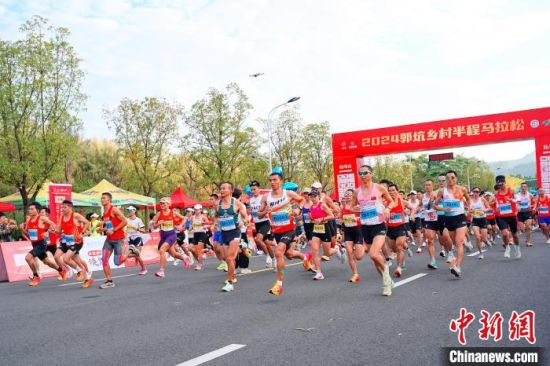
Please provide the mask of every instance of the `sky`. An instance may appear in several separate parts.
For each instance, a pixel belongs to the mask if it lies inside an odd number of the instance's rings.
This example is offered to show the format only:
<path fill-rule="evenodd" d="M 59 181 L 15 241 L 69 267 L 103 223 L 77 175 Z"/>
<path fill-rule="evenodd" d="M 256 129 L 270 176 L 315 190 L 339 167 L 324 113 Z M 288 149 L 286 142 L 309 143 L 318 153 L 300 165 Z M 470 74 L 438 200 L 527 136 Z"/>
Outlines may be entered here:
<path fill-rule="evenodd" d="M 188 108 L 205 94 L 210 87 L 223 88 L 230 82 L 237 82 L 249 97 L 254 107 L 247 122 L 257 128 L 257 119 L 266 117 L 271 108 L 295 96 L 300 96 L 299 106 L 305 123 L 329 121 L 333 133 L 550 106 L 550 46 L 550 1 L 527 1 L 489 0 L 438 1 L 432 0 L 404 1 L 348 0 L 344 1 L 193 0 L 0 0 L 0 38 L 11 40 L 19 38 L 18 27 L 36 13 L 47 18 L 55 25 L 67 27 L 71 32 L 70 40 L 82 58 L 87 75 L 83 90 L 89 97 L 86 111 L 81 114 L 84 125 L 82 136 L 86 138 L 114 138 L 102 117 L 102 108 L 114 108 L 122 98 L 162 97 L 182 104 Z M 514 143 L 514 149 L 506 145 L 453 150 L 490 161 L 519 158 L 535 148 L 532 141 Z M 263 71 L 263 76 L 254 79 L 247 75 Z"/>

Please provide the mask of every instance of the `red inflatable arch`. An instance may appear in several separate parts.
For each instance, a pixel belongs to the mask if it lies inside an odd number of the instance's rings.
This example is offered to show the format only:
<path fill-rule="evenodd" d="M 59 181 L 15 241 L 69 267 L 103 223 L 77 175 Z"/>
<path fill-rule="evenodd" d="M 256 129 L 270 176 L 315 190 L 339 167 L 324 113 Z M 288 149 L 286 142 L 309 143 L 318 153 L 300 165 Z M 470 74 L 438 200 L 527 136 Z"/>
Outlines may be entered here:
<path fill-rule="evenodd" d="M 479 145 L 534 139 L 536 148 L 537 181 L 546 191 L 550 193 L 550 107 L 495 114 L 429 122 L 367 130 L 333 134 L 332 139 L 335 190 L 339 199 L 347 189 L 356 187 L 359 183 L 357 175 L 357 165 L 360 158 L 379 155 Z"/>

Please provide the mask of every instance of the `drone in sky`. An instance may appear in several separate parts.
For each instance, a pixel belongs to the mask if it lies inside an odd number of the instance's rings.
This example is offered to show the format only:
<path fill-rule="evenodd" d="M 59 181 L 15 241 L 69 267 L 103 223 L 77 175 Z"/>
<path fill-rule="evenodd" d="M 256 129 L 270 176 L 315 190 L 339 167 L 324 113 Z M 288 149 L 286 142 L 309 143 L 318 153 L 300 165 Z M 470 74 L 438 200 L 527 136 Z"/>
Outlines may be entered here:
<path fill-rule="evenodd" d="M 255 78 L 256 78 L 260 76 L 264 75 L 264 73 L 255 73 L 248 76 Z"/>

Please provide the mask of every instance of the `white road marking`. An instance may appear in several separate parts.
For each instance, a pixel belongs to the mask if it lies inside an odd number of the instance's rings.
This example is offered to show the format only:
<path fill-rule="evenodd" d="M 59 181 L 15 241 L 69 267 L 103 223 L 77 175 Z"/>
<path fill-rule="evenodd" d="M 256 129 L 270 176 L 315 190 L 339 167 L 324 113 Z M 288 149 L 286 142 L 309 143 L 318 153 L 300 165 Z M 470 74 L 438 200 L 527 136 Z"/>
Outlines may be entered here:
<path fill-rule="evenodd" d="M 75 285 L 82 285 L 83 282 L 73 282 L 71 283 L 67 283 L 58 285 L 56 286 L 60 287 Z M 118 278 L 128 277 L 138 275 L 136 274 L 126 274 L 128 275 L 112 276 L 113 279 Z M 97 281 L 102 281 L 107 279 L 105 278 L 98 279 L 94 278 L 94 282 Z"/>
<path fill-rule="evenodd" d="M 471 253 L 466 256 L 470 256 L 469 257 L 475 256 L 481 253 L 478 251 Z M 488 251 L 484 249 L 483 251 L 482 249 L 482 253 Z"/>
<path fill-rule="evenodd" d="M 400 281 L 396 282 L 394 285 L 394 287 L 398 287 L 407 283 L 411 282 L 415 280 L 423 277 L 427 275 L 427 273 L 420 273 Z"/>
<path fill-rule="evenodd" d="M 231 344 L 221 348 L 203 355 L 176 365 L 177 366 L 196 366 L 212 360 L 242 348 L 246 347 L 246 345 L 236 344 Z"/>
<path fill-rule="evenodd" d="M 250 274 L 261 273 L 259 272 L 273 271 L 274 273 L 274 269 L 272 268 L 266 268 L 262 269 L 253 271 L 252 272 L 247 274 L 242 274 L 244 273 L 237 274 L 237 276 L 242 276 Z M 298 262 L 300 263 L 296 263 L 286 264 L 286 267 L 290 267 L 295 266 L 302 265 L 302 262 Z"/>

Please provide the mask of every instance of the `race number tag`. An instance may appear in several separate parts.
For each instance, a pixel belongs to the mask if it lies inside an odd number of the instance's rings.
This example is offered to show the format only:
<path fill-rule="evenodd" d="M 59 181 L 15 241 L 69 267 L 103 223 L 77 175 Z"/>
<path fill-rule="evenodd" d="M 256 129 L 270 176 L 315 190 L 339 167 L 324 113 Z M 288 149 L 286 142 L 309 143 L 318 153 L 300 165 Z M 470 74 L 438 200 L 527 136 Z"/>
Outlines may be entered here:
<path fill-rule="evenodd" d="M 315 224 L 314 227 L 313 232 L 315 233 L 324 234 L 326 233 L 325 229 L 325 225 L 323 224 Z"/>
<path fill-rule="evenodd" d="M 161 231 L 169 231 L 174 229 L 173 221 L 166 221 L 160 224 Z"/>
<path fill-rule="evenodd" d="M 38 230 L 36 229 L 28 229 L 28 235 L 30 240 L 33 241 L 38 241 Z"/>
<path fill-rule="evenodd" d="M 371 223 L 373 219 L 377 219 L 378 215 L 376 208 L 377 207 L 371 206 L 367 207 L 362 207 L 360 213 L 360 221 L 362 225 L 367 225 Z"/>
<path fill-rule="evenodd" d="M 541 206 L 539 209 L 539 213 L 542 214 L 548 214 L 549 212 L 549 208 L 546 206 Z"/>
<path fill-rule="evenodd" d="M 453 209 L 460 208 L 460 201 L 458 200 L 447 200 L 443 202 L 443 207 L 446 208 Z"/>
<path fill-rule="evenodd" d="M 491 209 L 490 209 L 486 211 L 486 215 L 493 215 L 494 213 L 495 212 Z"/>
<path fill-rule="evenodd" d="M 528 209 L 529 207 L 529 202 L 527 201 L 521 201 L 519 204 L 519 208 L 522 209 Z"/>
<path fill-rule="evenodd" d="M 105 229 L 109 230 L 113 230 L 114 228 L 114 227 L 111 221 L 106 221 L 105 224 Z"/>
<path fill-rule="evenodd" d="M 389 222 L 393 224 L 394 223 L 402 223 L 403 221 L 403 217 L 401 213 L 392 213 L 390 217 L 390 218 Z"/>
<path fill-rule="evenodd" d="M 282 226 L 289 225 L 290 223 L 290 217 L 289 213 L 284 211 L 279 211 L 281 212 L 273 212 L 272 215 L 272 221 L 273 226 Z"/>
<path fill-rule="evenodd" d="M 475 209 L 473 212 L 473 216 L 479 218 L 484 217 L 485 214 L 483 210 L 479 209 Z"/>
<path fill-rule="evenodd" d="M 499 206 L 499 210 L 500 214 L 511 214 L 512 212 L 512 206 L 509 204 L 504 204 Z"/>
<path fill-rule="evenodd" d="M 64 242 L 67 246 L 71 246 L 75 244 L 75 239 L 74 235 L 67 235 L 63 234 L 62 238 Z"/>
<path fill-rule="evenodd" d="M 437 221 L 438 219 L 438 214 L 434 211 L 427 211 L 426 214 L 426 221 Z"/>
<path fill-rule="evenodd" d="M 230 231 L 236 229 L 236 224 L 234 219 L 233 216 L 225 216 L 219 218 L 219 225 L 221 230 L 224 231 Z"/>
<path fill-rule="evenodd" d="M 357 220 L 356 216 L 352 214 L 347 214 L 349 215 L 344 215 L 342 216 L 343 222 L 346 227 L 353 227 L 357 226 Z"/>

